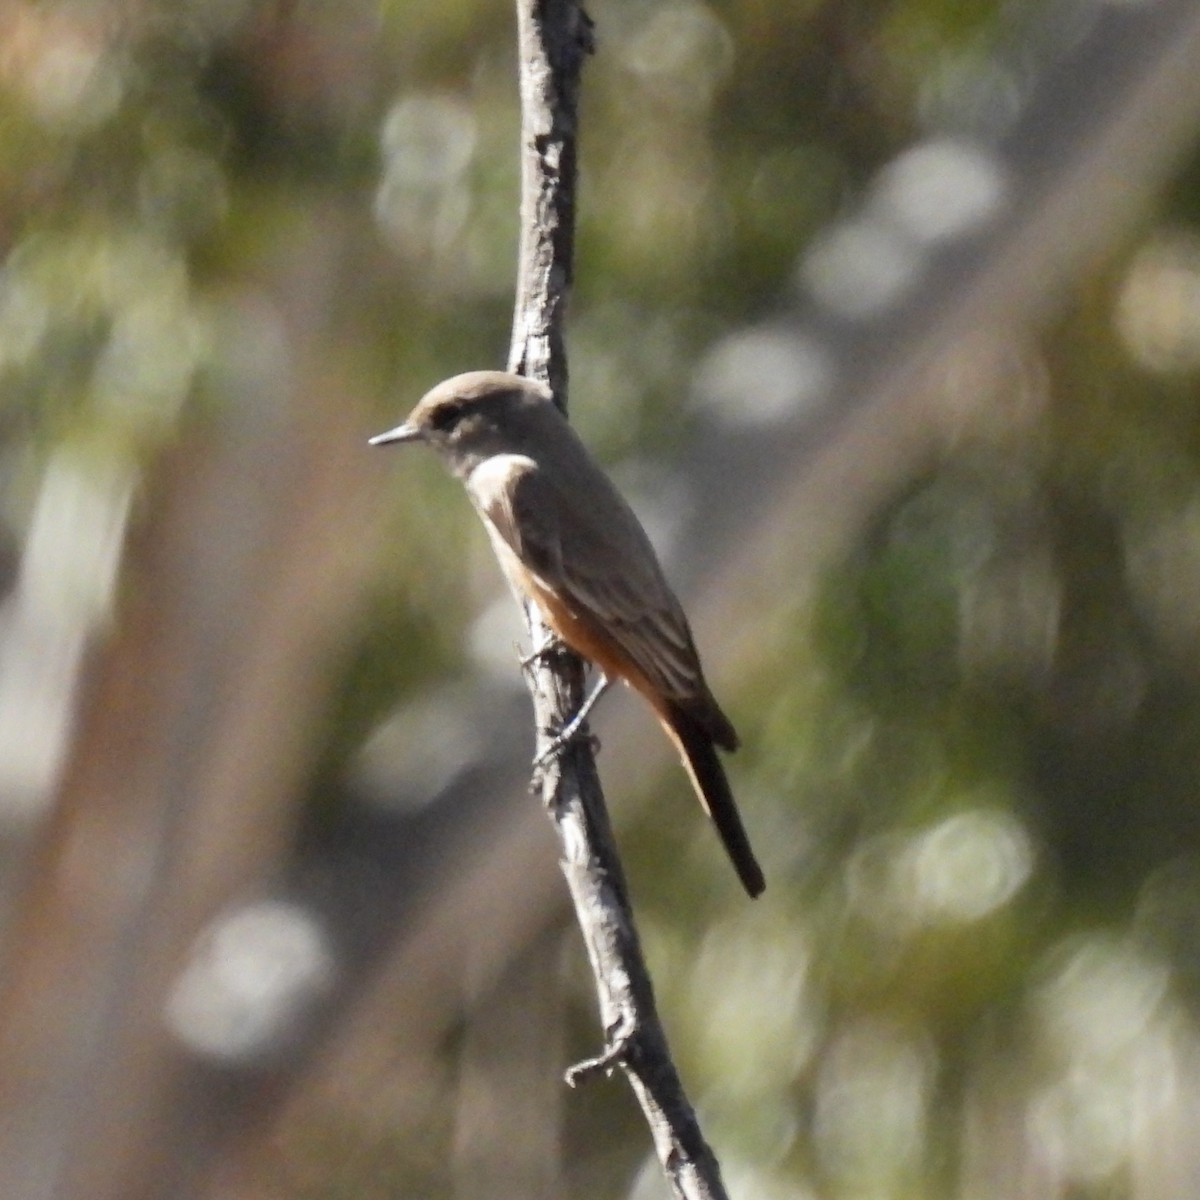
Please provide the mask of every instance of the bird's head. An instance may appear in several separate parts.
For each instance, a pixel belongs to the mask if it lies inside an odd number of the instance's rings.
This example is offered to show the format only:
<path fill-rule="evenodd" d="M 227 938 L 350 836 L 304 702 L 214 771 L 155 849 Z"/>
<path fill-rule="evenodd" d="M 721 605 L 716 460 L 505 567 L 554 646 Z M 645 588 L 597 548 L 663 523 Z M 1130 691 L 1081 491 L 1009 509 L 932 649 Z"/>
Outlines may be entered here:
<path fill-rule="evenodd" d="M 452 377 L 434 387 L 422 397 L 403 424 L 370 439 L 370 445 L 424 442 L 440 454 L 457 476 L 465 477 L 483 460 L 498 454 L 521 454 L 530 429 L 543 421 L 561 419 L 546 388 L 535 381 L 509 373 L 494 371 L 476 371 Z"/>

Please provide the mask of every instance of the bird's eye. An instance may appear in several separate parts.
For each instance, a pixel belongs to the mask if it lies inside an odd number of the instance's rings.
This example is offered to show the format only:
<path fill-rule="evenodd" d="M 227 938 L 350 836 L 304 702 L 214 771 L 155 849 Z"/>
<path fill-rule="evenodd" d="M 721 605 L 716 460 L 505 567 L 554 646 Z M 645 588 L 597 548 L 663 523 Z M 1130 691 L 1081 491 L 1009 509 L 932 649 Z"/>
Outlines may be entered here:
<path fill-rule="evenodd" d="M 432 414 L 429 421 L 430 425 L 435 431 L 443 433 L 450 431 L 460 419 L 461 412 L 456 405 L 442 405 Z"/>

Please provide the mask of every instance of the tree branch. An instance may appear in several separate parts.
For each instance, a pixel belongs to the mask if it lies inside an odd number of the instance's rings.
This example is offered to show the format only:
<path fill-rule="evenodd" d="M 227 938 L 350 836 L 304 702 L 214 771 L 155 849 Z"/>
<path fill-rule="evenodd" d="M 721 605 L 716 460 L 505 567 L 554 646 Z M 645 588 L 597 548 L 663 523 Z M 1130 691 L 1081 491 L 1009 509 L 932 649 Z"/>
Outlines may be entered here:
<path fill-rule="evenodd" d="M 581 737 L 535 773 L 534 784 L 554 822 L 562 850 L 562 864 L 594 974 L 607 1042 L 605 1052 L 567 1072 L 572 1086 L 591 1073 L 623 1069 L 645 1113 L 663 1169 L 678 1200 L 727 1200 L 716 1159 L 704 1138 L 676 1071 L 658 1015 L 595 765 L 593 746 Z M 572 274 L 575 208 L 577 111 L 581 65 L 592 48 L 591 22 L 576 0 L 517 0 L 522 122 L 522 184 L 519 270 L 509 369 L 548 382 L 559 405 L 566 411 L 567 368 L 563 331 Z M 528 669 L 540 754 L 583 701 L 584 664 L 574 653 L 559 648 L 535 658 Z M 526 611 L 534 645 L 545 651 L 552 639 L 534 609 Z"/>

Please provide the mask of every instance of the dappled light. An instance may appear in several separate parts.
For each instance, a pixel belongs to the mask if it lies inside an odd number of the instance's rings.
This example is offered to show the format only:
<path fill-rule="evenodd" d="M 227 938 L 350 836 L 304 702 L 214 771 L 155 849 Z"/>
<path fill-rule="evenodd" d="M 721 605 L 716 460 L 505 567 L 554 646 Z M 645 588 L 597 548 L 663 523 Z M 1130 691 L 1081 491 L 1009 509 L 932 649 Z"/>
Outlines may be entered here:
<path fill-rule="evenodd" d="M 1170 975 L 1164 965 L 1109 937 L 1097 936 L 1070 940 L 1048 951 L 1047 977 L 1032 997 L 1035 1032 L 1044 1042 L 1043 1082 L 1030 1099 L 1028 1118 L 1033 1144 L 1067 1179 L 1080 1184 L 1099 1182 L 1130 1163 L 1139 1141 L 1177 1100 L 1175 1081 L 1184 1064 L 1179 1013 L 1169 996 Z"/>
<path fill-rule="evenodd" d="M 1163 374 L 1200 369 L 1200 231 L 1181 229 L 1160 232 L 1140 248 L 1130 264 L 1117 302 L 1116 317 L 1118 330 L 1132 357 L 1146 369 Z"/>
<path fill-rule="evenodd" d="M 82 664 L 91 639 L 112 618 L 120 555 L 136 480 L 132 464 L 66 446 L 47 463 L 31 513 L 14 588 L 0 606 L 0 822 L 20 826 L 46 806 L 68 750 Z"/>
<path fill-rule="evenodd" d="M 464 100 L 449 94 L 416 95 L 400 100 L 385 120 L 381 136 L 383 168 L 375 203 L 376 216 L 390 241 L 402 252 L 416 253 L 433 248 L 458 247 L 470 209 L 470 190 L 464 186 L 464 176 L 474 157 L 477 127 Z"/>
<path fill-rule="evenodd" d="M 841 318 L 863 318 L 881 315 L 912 291 L 920 280 L 923 264 L 919 248 L 899 227 L 873 217 L 860 217 L 834 226 L 818 238 L 805 253 L 800 265 L 799 280 L 809 289 L 816 300 Z"/>
<path fill-rule="evenodd" d="M 298 906 L 270 900 L 218 918 L 199 938 L 185 965 L 168 992 L 164 1016 L 168 1029 L 194 1054 L 227 1062 L 249 1062 L 280 1052 L 299 1037 L 315 1003 L 333 984 L 335 964 L 328 940 L 313 917 Z"/>
<path fill-rule="evenodd" d="M 828 353 L 817 341 L 800 337 L 785 329 L 750 328 L 726 336 L 710 348 L 697 366 L 693 392 L 698 402 L 729 423 L 766 424 L 824 408 L 830 399 L 835 381 Z"/>
<path fill-rule="evenodd" d="M 924 1155 L 930 1090 L 936 1066 L 930 1047 L 920 1037 L 892 1024 L 865 1019 L 836 1032 L 830 1042 L 816 1082 L 813 1133 L 818 1165 L 837 1187 L 868 1193 L 895 1186 L 897 1175 L 902 1179 L 917 1170 Z"/>
<path fill-rule="evenodd" d="M 912 147 L 886 168 L 877 182 L 873 203 L 880 217 L 922 243 L 937 243 L 978 232 L 1004 213 L 1006 185 L 1002 166 L 984 147 L 950 140 L 934 140 Z"/>

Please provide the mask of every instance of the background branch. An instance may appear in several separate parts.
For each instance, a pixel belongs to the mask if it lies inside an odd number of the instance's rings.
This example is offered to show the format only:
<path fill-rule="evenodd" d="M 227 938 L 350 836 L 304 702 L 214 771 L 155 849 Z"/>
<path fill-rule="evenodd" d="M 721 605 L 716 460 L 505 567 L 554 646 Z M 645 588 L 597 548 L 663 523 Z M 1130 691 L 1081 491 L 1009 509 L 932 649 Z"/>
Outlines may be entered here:
<path fill-rule="evenodd" d="M 676 1196 L 690 1200 L 718 1200 L 726 1195 L 715 1156 L 705 1140 L 671 1058 L 633 920 L 627 889 L 589 742 L 580 738 L 564 754 L 553 757 L 534 779 L 561 841 L 564 871 L 593 972 L 608 1045 L 605 1053 L 567 1073 L 571 1084 L 596 1071 L 620 1066 L 628 1077 L 650 1125 L 657 1153 Z M 521 232 L 517 290 L 509 369 L 548 382 L 561 408 L 566 409 L 567 369 L 563 327 L 571 280 L 574 237 L 578 92 L 582 63 L 592 48 L 591 21 L 574 0 L 518 0 L 522 150 Z M 529 673 L 540 753 L 582 703 L 584 665 L 577 655 L 562 651 L 535 660 Z M 526 613 L 535 646 L 546 647 L 551 635 L 532 608 Z"/>

